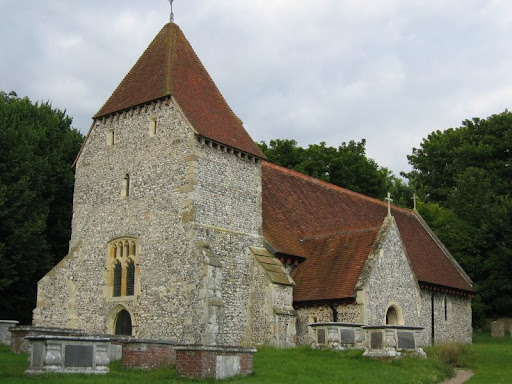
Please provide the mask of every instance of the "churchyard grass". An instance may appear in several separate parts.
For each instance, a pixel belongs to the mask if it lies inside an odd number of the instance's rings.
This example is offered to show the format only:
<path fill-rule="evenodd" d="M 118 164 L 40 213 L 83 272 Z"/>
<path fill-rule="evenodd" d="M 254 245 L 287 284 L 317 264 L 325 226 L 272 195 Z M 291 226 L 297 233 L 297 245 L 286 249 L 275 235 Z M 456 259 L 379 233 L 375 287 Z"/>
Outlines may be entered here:
<path fill-rule="evenodd" d="M 474 336 L 474 350 L 476 358 L 475 369 L 476 375 L 466 383 L 470 384 L 481 384 L 512 383 L 512 339 L 509 334 L 503 338 L 491 338 L 489 333 L 476 332 Z"/>
<path fill-rule="evenodd" d="M 362 351 L 337 352 L 325 350 L 320 351 L 305 347 L 278 350 L 270 348 L 260 348 L 254 359 L 255 374 L 248 377 L 239 377 L 226 380 L 221 382 L 246 384 L 259 383 L 263 384 L 340 383 L 391 383 L 395 384 L 406 383 L 435 383 L 449 376 L 452 369 L 434 359 L 406 358 L 389 361 L 378 361 L 362 357 Z M 146 371 L 130 369 L 122 369 L 119 362 L 112 363 L 109 375 L 102 376 L 58 375 L 26 376 L 23 371 L 28 367 L 27 355 L 15 355 L 9 352 L 8 347 L 0 346 L 0 383 L 5 384 L 43 383 L 70 384 L 135 384 L 148 383 L 163 384 L 200 382 L 213 384 L 214 380 L 201 381 L 178 378 L 173 368 L 164 368 L 153 371 Z"/>

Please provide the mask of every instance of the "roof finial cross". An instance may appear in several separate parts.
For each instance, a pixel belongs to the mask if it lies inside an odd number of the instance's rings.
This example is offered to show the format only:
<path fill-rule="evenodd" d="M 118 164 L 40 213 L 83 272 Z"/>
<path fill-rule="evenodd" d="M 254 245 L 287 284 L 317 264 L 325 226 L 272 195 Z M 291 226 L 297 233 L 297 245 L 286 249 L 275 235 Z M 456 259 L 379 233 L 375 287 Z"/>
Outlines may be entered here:
<path fill-rule="evenodd" d="M 175 0 L 169 0 L 169 1 L 171 8 L 170 21 L 172 22 L 174 21 L 173 6 L 173 1 Z"/>
<path fill-rule="evenodd" d="M 387 198 L 385 198 L 385 202 L 386 200 L 388 204 L 388 217 L 391 217 L 391 202 L 393 202 L 393 198 L 392 200 L 391 195 L 389 191 L 387 194 Z"/>
<path fill-rule="evenodd" d="M 413 209 L 416 210 L 417 210 L 417 203 L 418 195 L 417 197 L 416 193 L 414 193 L 412 198 L 413 202 Z"/>

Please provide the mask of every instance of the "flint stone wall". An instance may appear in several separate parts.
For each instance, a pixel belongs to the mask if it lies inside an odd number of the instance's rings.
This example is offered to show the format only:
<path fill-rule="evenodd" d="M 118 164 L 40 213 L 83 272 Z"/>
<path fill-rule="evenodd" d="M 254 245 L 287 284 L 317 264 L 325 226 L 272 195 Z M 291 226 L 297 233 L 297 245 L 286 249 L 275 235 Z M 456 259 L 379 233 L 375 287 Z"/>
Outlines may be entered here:
<path fill-rule="evenodd" d="M 387 217 L 377 240 L 379 247 L 370 257 L 365 268 L 361 282 L 362 291 L 358 291 L 358 301 L 364 302 L 364 318 L 362 322 L 370 326 L 386 324 L 386 314 L 389 307 L 393 305 L 398 308 L 404 325 L 413 326 L 419 326 L 420 290 L 406 254 L 394 219 Z"/>
<path fill-rule="evenodd" d="M 263 247 L 264 242 L 261 232 L 261 164 L 215 144 L 198 140 L 173 99 L 96 121 L 77 163 L 70 253 L 39 282 L 37 307 L 34 312 L 33 325 L 83 329 L 91 334 L 114 333 L 116 313 L 125 308 L 132 316 L 133 336 L 146 339 L 171 340 L 188 343 L 237 345 L 249 339 L 265 342 L 259 329 L 248 328 L 248 320 L 255 309 L 248 305 L 250 295 L 266 289 L 251 279 L 251 260 L 246 251 L 249 246 Z M 139 289 L 133 297 L 112 298 L 112 287 L 107 286 L 107 244 L 115 238 L 133 236 L 139 240 Z M 130 192 L 128 197 L 120 197 L 125 174 L 130 174 Z M 148 128 L 151 120 L 157 118 L 157 134 L 150 137 Z M 107 145 L 107 138 L 112 129 L 115 133 L 114 145 Z M 253 324 L 269 325 L 256 317 Z"/>
<path fill-rule="evenodd" d="M 472 343 L 472 335 L 473 331 L 471 322 L 472 320 L 471 299 L 467 297 L 422 289 L 421 292 L 421 318 L 420 326 L 424 327 L 423 338 L 425 344 L 432 345 L 432 295 L 434 298 L 434 343 L 451 342 L 467 344 Z M 445 320 L 445 309 L 444 300 L 445 296 L 447 301 L 447 316 Z"/>

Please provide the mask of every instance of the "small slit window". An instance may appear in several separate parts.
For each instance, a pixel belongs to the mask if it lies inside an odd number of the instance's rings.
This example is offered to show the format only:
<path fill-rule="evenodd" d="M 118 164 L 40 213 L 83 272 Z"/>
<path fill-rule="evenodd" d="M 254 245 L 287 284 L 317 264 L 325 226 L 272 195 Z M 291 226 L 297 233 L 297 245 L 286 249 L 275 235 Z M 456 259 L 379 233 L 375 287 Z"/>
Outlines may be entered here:
<path fill-rule="evenodd" d="M 113 146 L 115 143 L 115 131 L 113 130 L 109 130 L 107 133 L 107 145 L 109 146 Z"/>
<path fill-rule="evenodd" d="M 149 136 L 151 137 L 156 136 L 158 127 L 158 120 L 155 118 L 154 118 L 150 120 L 149 125 Z"/>
<path fill-rule="evenodd" d="M 130 195 L 130 175 L 128 174 L 126 174 L 123 180 L 122 184 L 121 197 L 129 197 Z"/>

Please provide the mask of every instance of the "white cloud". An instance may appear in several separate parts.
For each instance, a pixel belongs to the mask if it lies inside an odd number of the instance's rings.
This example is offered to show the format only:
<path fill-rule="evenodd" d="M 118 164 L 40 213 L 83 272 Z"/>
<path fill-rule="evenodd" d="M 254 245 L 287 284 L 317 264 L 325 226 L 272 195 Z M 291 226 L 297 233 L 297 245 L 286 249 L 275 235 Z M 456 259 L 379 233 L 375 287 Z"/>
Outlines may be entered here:
<path fill-rule="evenodd" d="M 409 0 L 321 0 L 313 2 L 285 0 L 265 1 L 243 0 L 189 0 L 174 2 L 175 18 L 230 104 L 246 125 L 253 139 L 294 138 L 303 145 L 325 141 L 330 145 L 338 145 L 343 141 L 367 139 L 368 155 L 397 173 L 408 168 L 406 157 L 432 130 L 458 126 L 463 119 L 475 116 L 486 117 L 510 107 L 512 87 L 512 48 L 507 40 L 512 33 L 512 2 L 505 0 Z M 1 91 L 14 90 L 33 99 L 49 100 L 75 117 L 75 124 L 85 132 L 90 126 L 90 118 L 102 105 L 160 29 L 169 19 L 170 8 L 166 0 L 137 1 L 133 0 L 73 2 L 62 0 L 36 2 L 32 0 L 0 1 L 0 33 L 10 38 L 0 41 Z"/>

